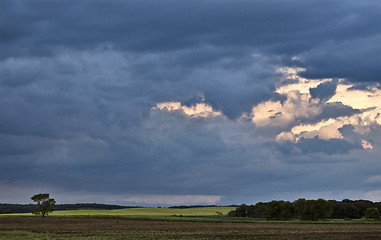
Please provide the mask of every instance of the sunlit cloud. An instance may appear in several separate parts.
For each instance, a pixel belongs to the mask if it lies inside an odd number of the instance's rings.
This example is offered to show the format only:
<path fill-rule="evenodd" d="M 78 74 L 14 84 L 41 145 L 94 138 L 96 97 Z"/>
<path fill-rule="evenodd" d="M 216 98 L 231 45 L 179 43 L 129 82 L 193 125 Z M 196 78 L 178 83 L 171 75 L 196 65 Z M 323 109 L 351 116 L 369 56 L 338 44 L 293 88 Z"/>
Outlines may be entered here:
<path fill-rule="evenodd" d="M 364 90 L 350 89 L 355 86 L 351 84 L 343 84 L 343 83 L 337 86 L 336 94 L 327 102 L 339 102 L 357 109 L 364 109 L 376 107 L 380 113 L 381 105 L 381 89 L 377 88 L 377 86 L 369 87 L 368 89 Z"/>
<path fill-rule="evenodd" d="M 296 90 L 291 91 L 287 92 L 287 100 L 283 102 L 279 101 L 274 101 L 270 100 L 259 104 L 253 107 L 252 112 L 252 121 L 255 125 L 260 127 L 267 126 L 282 126 L 284 127 L 294 122 L 298 119 L 306 119 L 314 117 L 320 114 L 322 110 L 321 106 L 318 99 L 312 99 L 310 95 L 306 93 L 301 93 Z"/>
<path fill-rule="evenodd" d="M 154 109 L 159 109 L 163 111 L 180 111 L 192 118 L 198 117 L 209 118 L 218 116 L 222 115 L 222 113 L 218 111 L 213 110 L 211 106 L 204 103 L 198 103 L 192 106 L 185 106 L 183 105 L 179 102 L 161 102 L 163 103 L 158 103 Z"/>
<path fill-rule="evenodd" d="M 304 124 L 298 125 L 292 128 L 291 130 L 293 134 L 301 134 L 302 132 L 306 132 L 317 131 L 323 127 L 330 125 L 336 122 L 334 119 L 330 118 L 330 119 L 324 121 L 324 120 L 315 124 Z"/>
<path fill-rule="evenodd" d="M 364 149 L 372 150 L 374 146 L 372 144 L 365 140 L 362 140 L 362 145 Z"/>
<path fill-rule="evenodd" d="M 318 137 L 325 140 L 334 139 L 344 139 L 340 129 L 348 124 L 353 127 L 353 132 L 363 137 L 370 133 L 372 127 L 381 125 L 381 91 L 376 84 L 366 89 L 355 89 L 353 84 L 348 83 L 342 79 L 337 80 L 336 92 L 327 99 L 312 98 L 310 90 L 317 87 L 321 84 L 331 81 L 333 79 L 308 79 L 298 76 L 306 69 L 300 68 L 281 68 L 277 71 L 283 74 L 283 83 L 274 91 L 286 97 L 284 101 L 275 101 L 271 100 L 263 102 L 253 107 L 252 114 L 252 121 L 258 127 L 272 126 L 285 128 L 285 130 L 277 135 L 276 141 L 296 141 L 301 138 L 311 138 Z M 346 116 L 331 117 L 327 119 L 323 116 L 319 117 L 323 111 L 330 104 L 340 104 L 356 111 Z M 364 149 L 372 150 L 374 146 L 365 140 L 361 143 Z"/>
<path fill-rule="evenodd" d="M 297 68 L 283 67 L 278 69 L 278 72 L 282 74 L 284 76 L 283 77 L 277 88 L 275 92 L 279 93 L 280 94 L 287 94 L 288 92 L 297 90 L 301 93 L 309 93 L 309 89 L 317 87 L 320 84 L 332 80 L 328 78 L 320 79 L 310 79 L 304 78 L 298 75 L 300 73 L 305 71 L 305 69 L 303 68 Z M 292 83 L 289 83 L 291 79 Z"/>
<path fill-rule="evenodd" d="M 296 141 L 296 137 L 295 134 L 294 134 L 290 132 L 283 132 L 281 133 L 276 137 L 276 141 L 281 142 L 287 141 L 294 142 Z"/>
<path fill-rule="evenodd" d="M 371 87 L 364 90 L 353 89 L 353 85 L 348 83 L 342 79 L 336 80 L 337 85 L 336 90 L 328 98 L 322 99 L 312 97 L 310 91 L 323 83 L 329 83 L 333 79 L 309 79 L 301 77 L 298 75 L 305 70 L 302 68 L 279 68 L 278 72 L 283 74 L 283 82 L 293 80 L 289 84 L 284 83 L 274 91 L 285 96 L 285 100 L 268 100 L 253 106 L 251 114 L 247 115 L 243 114 L 243 118 L 249 118 L 256 127 L 275 127 L 283 130 L 274 138 L 278 142 L 286 142 L 284 141 L 297 142 L 302 138 L 313 138 L 318 137 L 323 140 L 338 139 L 344 139 L 341 129 L 345 126 L 351 126 L 354 134 L 366 139 L 367 135 L 371 133 L 371 128 L 381 124 L 381 90 L 376 87 Z M 223 115 L 221 112 L 214 110 L 208 103 L 201 102 L 191 106 L 187 106 L 175 101 L 158 103 L 154 109 L 158 109 L 162 111 L 178 111 L 192 118 L 200 117 L 205 118 L 210 118 Z M 326 118 L 320 114 L 331 104 L 340 104 L 356 111 L 345 116 L 334 117 Z M 362 140 L 361 144 L 363 148 L 371 151 L 374 146 L 366 140 Z M 352 141 L 354 139 L 346 139 Z"/>
<path fill-rule="evenodd" d="M 335 138 L 339 139 L 343 138 L 342 134 L 337 130 L 345 124 L 343 123 L 334 119 L 330 119 L 326 121 L 322 121 L 316 124 L 312 125 L 300 125 L 293 127 L 291 131 L 295 134 L 296 134 L 300 137 L 309 138 L 313 138 L 318 135 L 320 139 L 322 139 L 326 140 Z"/>
<path fill-rule="evenodd" d="M 380 125 L 379 123 L 378 114 L 374 110 L 370 110 L 362 113 L 350 116 L 331 118 L 327 120 L 323 120 L 320 122 L 313 124 L 303 124 L 293 127 L 291 131 L 295 134 L 302 134 L 306 132 L 318 132 L 322 134 L 316 134 L 324 138 L 323 133 L 325 129 L 329 128 L 334 129 L 338 129 L 346 125 L 350 125 L 354 127 L 354 132 L 361 135 L 365 135 L 370 132 L 370 127 L 376 125 Z M 339 137 L 339 135 L 332 136 L 335 138 L 342 138 L 341 133 Z M 331 136 L 327 139 L 332 138 Z"/>

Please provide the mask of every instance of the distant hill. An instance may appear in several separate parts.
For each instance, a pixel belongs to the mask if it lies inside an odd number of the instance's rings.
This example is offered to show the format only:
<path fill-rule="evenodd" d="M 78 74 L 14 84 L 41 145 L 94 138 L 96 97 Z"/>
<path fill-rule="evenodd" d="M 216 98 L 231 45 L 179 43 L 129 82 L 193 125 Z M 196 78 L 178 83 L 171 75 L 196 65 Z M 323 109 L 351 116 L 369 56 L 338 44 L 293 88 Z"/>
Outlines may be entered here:
<path fill-rule="evenodd" d="M 88 203 L 80 203 L 78 204 L 59 204 L 55 205 L 54 210 L 58 211 L 59 210 L 84 210 L 84 209 L 88 210 L 92 209 L 93 210 L 109 210 L 127 208 L 134 208 L 137 206 L 130 206 L 110 205 L 106 204 Z M 36 205 L 32 204 L 0 204 L 0 214 L 13 213 L 27 213 L 31 212 L 35 209 Z"/>

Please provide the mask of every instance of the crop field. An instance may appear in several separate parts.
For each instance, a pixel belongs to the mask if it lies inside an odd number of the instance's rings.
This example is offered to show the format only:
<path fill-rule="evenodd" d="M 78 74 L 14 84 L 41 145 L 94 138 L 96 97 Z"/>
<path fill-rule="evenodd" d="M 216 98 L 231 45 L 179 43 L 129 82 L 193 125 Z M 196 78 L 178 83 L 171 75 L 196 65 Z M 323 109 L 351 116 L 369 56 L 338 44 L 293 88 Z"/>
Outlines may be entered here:
<path fill-rule="evenodd" d="M 179 216 L 217 216 L 217 213 L 227 214 L 230 211 L 235 209 L 235 207 L 197 207 L 193 208 L 186 208 L 182 209 L 178 208 L 129 208 L 113 210 L 79 210 L 59 211 L 55 211 L 50 214 L 50 216 L 148 216 L 152 217 Z M 18 214 L 6 214 L 12 216 L 32 216 L 32 213 L 22 213 Z"/>
<path fill-rule="evenodd" d="M 204 222 L 162 221 L 154 220 L 134 219 L 119 217 L 109 217 L 105 218 L 97 217 L 49 217 L 45 218 L 35 217 L 0 217 L 0 239 L 110 239 L 218 239 L 263 239 L 292 240 L 310 239 L 329 240 L 368 239 L 379 240 L 381 236 L 381 224 L 320 224 L 312 223 L 308 224 L 288 223 L 250 223 Z"/>

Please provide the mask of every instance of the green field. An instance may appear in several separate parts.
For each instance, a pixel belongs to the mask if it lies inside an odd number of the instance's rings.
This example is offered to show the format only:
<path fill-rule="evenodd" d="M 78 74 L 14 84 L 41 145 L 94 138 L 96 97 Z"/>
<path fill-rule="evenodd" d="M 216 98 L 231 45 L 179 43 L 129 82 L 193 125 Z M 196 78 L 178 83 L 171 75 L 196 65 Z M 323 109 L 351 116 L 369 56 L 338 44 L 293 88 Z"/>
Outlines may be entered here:
<path fill-rule="evenodd" d="M 217 212 L 224 214 L 226 214 L 230 211 L 235 209 L 235 207 L 198 207 L 194 208 L 186 208 L 182 209 L 176 208 L 131 208 L 112 210 L 80 210 L 58 211 L 54 211 L 48 216 L 111 216 L 125 216 L 158 217 L 185 216 L 183 217 L 210 216 L 217 216 Z M 16 214 L 3 214 L 10 216 L 31 216 L 31 213 L 18 213 Z"/>

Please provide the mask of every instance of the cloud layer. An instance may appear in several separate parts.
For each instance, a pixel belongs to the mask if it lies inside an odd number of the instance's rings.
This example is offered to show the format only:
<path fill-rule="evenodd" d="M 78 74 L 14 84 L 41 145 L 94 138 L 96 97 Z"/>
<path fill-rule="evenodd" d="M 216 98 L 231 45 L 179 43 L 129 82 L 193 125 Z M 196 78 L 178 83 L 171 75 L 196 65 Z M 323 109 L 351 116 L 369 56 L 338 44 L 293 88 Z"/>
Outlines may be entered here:
<path fill-rule="evenodd" d="M 345 198 L 370 198 L 381 201 L 377 179 L 381 176 L 380 162 L 381 100 L 380 39 L 381 5 L 375 1 L 232 1 L 228 0 L 190 1 L 175 0 L 151 1 L 11 1 L 0 1 L 0 160 L 2 168 L 0 178 L 0 202 L 27 202 L 33 192 L 48 191 L 60 196 L 57 202 L 98 201 L 126 204 L 226 204 L 306 197 Z"/>

